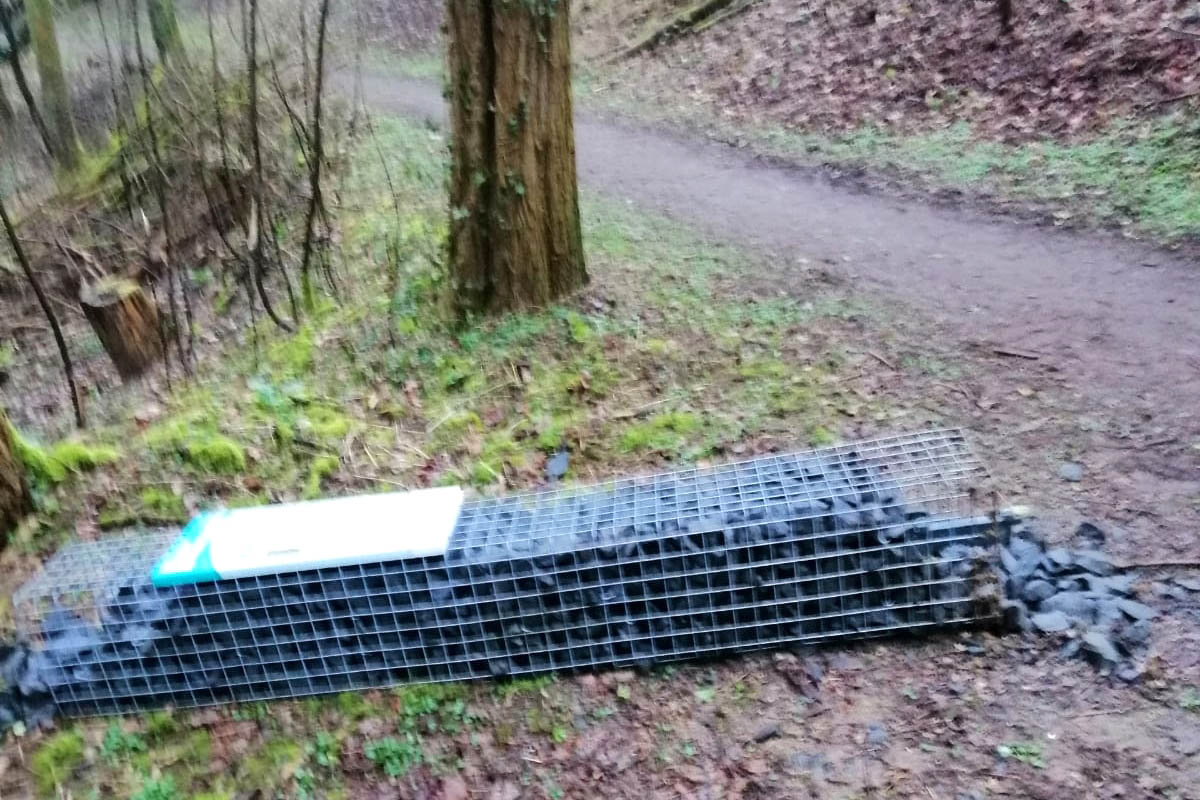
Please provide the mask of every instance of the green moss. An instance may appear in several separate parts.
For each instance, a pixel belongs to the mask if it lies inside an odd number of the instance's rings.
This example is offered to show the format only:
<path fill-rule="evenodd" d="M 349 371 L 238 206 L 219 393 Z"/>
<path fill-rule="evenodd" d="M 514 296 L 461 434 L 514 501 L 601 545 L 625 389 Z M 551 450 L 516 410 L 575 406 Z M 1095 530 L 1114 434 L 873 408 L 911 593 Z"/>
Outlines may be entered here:
<path fill-rule="evenodd" d="M 344 692 L 337 695 L 334 700 L 335 706 L 338 712 L 349 721 L 360 721 L 375 715 L 376 710 L 365 698 L 361 693 L 353 692 Z"/>
<path fill-rule="evenodd" d="M 259 492 L 259 493 L 235 495 L 225 499 L 225 506 L 230 509 L 256 507 L 270 504 L 271 500 L 265 493 Z"/>
<path fill-rule="evenodd" d="M 441 388 L 447 391 L 461 391 L 467 388 L 472 381 L 480 373 L 479 366 L 474 361 L 463 356 L 452 354 L 442 355 L 438 362 L 436 368 L 436 379 Z"/>
<path fill-rule="evenodd" d="M 178 420 L 153 427 L 144 434 L 144 441 L 152 450 L 165 453 L 172 453 L 197 470 L 206 474 L 241 474 L 246 468 L 246 453 L 240 444 L 214 431 L 205 425 Z"/>
<path fill-rule="evenodd" d="M 274 342 L 267 348 L 266 360 L 276 375 L 282 378 L 307 376 L 312 371 L 315 349 L 315 332 L 309 325 L 294 334 Z"/>
<path fill-rule="evenodd" d="M 322 483 L 325 478 L 337 472 L 340 465 L 340 460 L 338 456 L 330 455 L 325 455 L 316 457 L 310 466 L 308 476 L 302 496 L 306 499 L 315 499 L 321 495 Z"/>
<path fill-rule="evenodd" d="M 141 516 L 126 505 L 117 505 L 112 507 L 107 506 L 97 514 L 97 525 L 102 530 L 109 530 L 131 526 L 140 521 Z"/>
<path fill-rule="evenodd" d="M 751 379 L 784 380 L 791 375 L 791 369 L 779 359 L 756 359 L 743 363 L 739 369 L 739 373 L 742 378 Z"/>
<path fill-rule="evenodd" d="M 838 440 L 835 434 L 823 426 L 815 426 L 809 430 L 808 435 L 809 442 L 812 446 L 817 447 L 832 445 Z"/>
<path fill-rule="evenodd" d="M 286 785 L 291 773 L 303 760 L 304 750 L 301 744 L 291 739 L 278 738 L 267 741 L 261 750 L 242 760 L 236 770 L 235 778 L 238 787 L 246 791 L 257 793 L 262 796 L 273 797 L 277 791 Z"/>
<path fill-rule="evenodd" d="M 416 716 L 436 712 L 443 704 L 466 699 L 468 695 L 467 686 L 455 683 L 436 683 L 432 684 L 416 684 L 399 687 L 392 693 L 399 698 L 402 712 L 405 716 Z"/>
<path fill-rule="evenodd" d="M 315 405 L 306 409 L 301 420 L 300 427 L 306 432 L 310 432 L 316 439 L 340 442 L 347 436 L 351 428 L 351 419 L 337 410 L 327 406 Z"/>
<path fill-rule="evenodd" d="M 452 414 L 445 419 L 433 432 L 435 446 L 445 449 L 451 449 L 457 447 L 468 434 L 478 432 L 483 429 L 483 423 L 478 414 L 472 411 L 465 411 Z"/>
<path fill-rule="evenodd" d="M 527 710 L 525 716 L 527 729 L 532 733 L 546 736 L 556 743 L 560 743 L 566 740 L 571 724 L 570 714 L 566 709 L 556 708 L 543 701 Z"/>
<path fill-rule="evenodd" d="M 678 450 L 686 440 L 687 435 L 697 430 L 701 424 L 701 418 L 693 412 L 674 411 L 657 415 L 644 422 L 630 426 L 621 437 L 620 444 L 621 449 L 626 452 L 649 451 L 669 452 Z"/>
<path fill-rule="evenodd" d="M 183 414 L 179 418 L 150 428 L 143 435 L 143 439 L 150 450 L 174 455 L 204 475 L 238 475 L 246 471 L 246 451 L 235 441 L 218 433 L 214 415 L 209 407 Z M 211 404 L 216 402 L 205 396 Z"/>
<path fill-rule="evenodd" d="M 525 427 L 519 424 L 510 428 L 494 431 L 485 437 L 478 460 L 472 465 L 469 476 L 472 483 L 478 486 L 486 486 L 499 480 L 506 465 L 520 469 L 526 462 L 526 453 L 514 438 L 518 429 Z"/>
<path fill-rule="evenodd" d="M 535 440 L 537 448 L 548 453 L 558 450 L 566 440 L 568 429 L 577 422 L 577 415 L 556 417 L 540 428 Z"/>
<path fill-rule="evenodd" d="M 160 737 L 147 753 L 154 763 L 170 766 L 173 774 L 186 786 L 207 774 L 210 768 L 212 755 L 212 742 L 210 733 L 204 729 L 188 730 L 184 735 L 175 734 L 169 737 Z"/>
<path fill-rule="evenodd" d="M 25 438 L 17 431 L 10 427 L 15 449 L 30 475 L 36 480 L 48 485 L 53 485 L 63 482 L 70 474 L 88 471 L 100 466 L 113 463 L 120 459 L 120 452 L 111 446 L 94 446 L 76 439 L 62 441 L 46 449 Z"/>
<path fill-rule="evenodd" d="M 143 440 L 150 449 L 156 451 L 178 450 L 187 442 L 192 426 L 188 422 L 181 420 L 172 420 L 150 426 L 143 435 Z"/>
<path fill-rule="evenodd" d="M 59 733 L 51 737 L 42 744 L 34 754 L 31 761 L 31 770 L 37 792 L 41 797 L 54 797 L 58 786 L 65 783 L 84 762 L 84 740 L 82 735 L 77 729 Z"/>
<path fill-rule="evenodd" d="M 244 472 L 246 467 L 246 458 L 244 449 L 237 442 L 218 434 L 212 434 L 188 442 L 181 453 L 186 461 L 203 473 L 232 475 Z"/>
<path fill-rule="evenodd" d="M 556 314 L 565 323 L 569 339 L 572 343 L 580 345 L 589 343 L 594 337 L 594 332 L 588 320 L 580 314 L 574 311 L 564 311 Z"/>
<path fill-rule="evenodd" d="M 816 395 L 809 386 L 799 383 L 787 383 L 771 388 L 767 401 L 767 410 L 776 416 L 785 417 L 803 413 L 811 410 L 816 402 Z"/>
<path fill-rule="evenodd" d="M 644 341 L 642 346 L 645 351 L 650 354 L 658 357 L 662 357 L 673 353 L 677 348 L 673 341 L 656 338 L 651 338 Z"/>
<path fill-rule="evenodd" d="M 172 713 L 164 710 L 152 712 L 146 716 L 146 737 L 153 742 L 158 742 L 174 735 L 180 731 L 180 725 Z"/>
<path fill-rule="evenodd" d="M 140 494 L 140 503 L 145 515 L 165 521 L 183 521 L 188 515 L 183 499 L 172 490 L 160 487 L 145 487 Z"/>

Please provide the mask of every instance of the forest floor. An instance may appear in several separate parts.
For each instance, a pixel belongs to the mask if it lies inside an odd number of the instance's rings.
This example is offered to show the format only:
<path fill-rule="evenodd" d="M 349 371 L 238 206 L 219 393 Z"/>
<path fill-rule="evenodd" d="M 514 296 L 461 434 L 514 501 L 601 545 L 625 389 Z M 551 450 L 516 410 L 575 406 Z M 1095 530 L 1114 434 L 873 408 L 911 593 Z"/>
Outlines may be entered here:
<path fill-rule="evenodd" d="M 598 104 L 583 98 L 578 133 L 591 287 L 563 306 L 453 330 L 440 321 L 436 261 L 445 221 L 440 97 L 431 83 L 372 66 L 362 78 L 380 136 L 355 148 L 339 195 L 348 296 L 315 316 L 295 337 L 263 331 L 256 342 L 227 319 L 201 319 L 202 362 L 195 381 L 169 392 L 158 378 L 96 398 L 98 420 L 82 442 L 116 450 L 113 462 L 38 478 L 41 513 L 4 558 L 6 580 L 15 584 L 66 536 L 94 537 L 126 524 L 176 524 L 198 508 L 456 481 L 490 492 L 542 485 L 545 457 L 565 441 L 571 448 L 571 480 L 588 481 L 687 462 L 710 462 L 931 425 L 962 425 L 989 467 L 1003 499 L 1035 508 L 1046 537 L 1064 543 L 1083 518 L 1102 525 L 1113 555 L 1125 562 L 1195 561 L 1200 517 L 1200 329 L 1196 272 L 1185 255 L 1109 236 L 1060 231 L 832 181 L 824 171 L 780 164 L 677 133 L 682 117 L 634 120 L 642 101 Z M 1130 687 L 1057 655 L 1058 642 L 982 632 L 761 655 L 654 670 L 448 687 L 414 687 L 329 698 L 63 723 L 54 731 L 9 738 L 0 761 L 0 797 L 297 798 L 860 797 L 1196 797 L 1200 773 L 1200 594 L 1184 588 L 1194 571 L 1150 568 L 1140 572 L 1139 589 L 1160 610 L 1146 675 Z M 3 398 L 19 424 L 49 431 L 64 409 L 48 369 L 37 384 L 22 381 L 49 343 L 27 332 L 16 337 Z M 398 229 L 404 254 L 402 292 L 387 298 L 384 240 Z M 100 359 L 85 326 L 75 321 L 72 341 Z M 1064 461 L 1083 465 L 1082 481 L 1061 478 Z"/>

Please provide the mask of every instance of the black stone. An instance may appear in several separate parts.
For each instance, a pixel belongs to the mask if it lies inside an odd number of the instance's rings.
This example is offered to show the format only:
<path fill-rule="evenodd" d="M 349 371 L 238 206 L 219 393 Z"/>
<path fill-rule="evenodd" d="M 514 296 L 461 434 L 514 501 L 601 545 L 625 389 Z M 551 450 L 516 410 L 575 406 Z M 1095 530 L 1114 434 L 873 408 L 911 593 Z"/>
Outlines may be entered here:
<path fill-rule="evenodd" d="M 1035 579 L 1026 583 L 1023 589 L 1022 596 L 1027 603 L 1034 604 L 1040 603 L 1054 594 L 1055 594 L 1055 587 L 1047 581 L 1039 579 Z"/>
<path fill-rule="evenodd" d="M 1000 602 L 1005 625 L 1010 630 L 1022 632 L 1027 632 L 1031 630 L 1031 623 L 1029 613 L 1025 604 L 1019 600 L 1007 599 Z"/>
<path fill-rule="evenodd" d="M 1118 636 L 1118 641 L 1122 646 L 1131 651 L 1146 643 L 1149 639 L 1151 631 L 1151 625 L 1149 620 L 1139 620 L 1124 627 Z"/>
<path fill-rule="evenodd" d="M 1096 602 L 1094 598 L 1082 592 L 1074 591 L 1066 591 L 1054 595 L 1042 602 L 1041 607 L 1042 611 L 1059 611 L 1073 618 L 1090 622 L 1094 618 Z"/>
<path fill-rule="evenodd" d="M 1095 575 L 1106 576 L 1111 575 L 1114 571 L 1114 566 L 1105 554 L 1097 550 L 1086 550 L 1074 552 L 1074 563 L 1080 568 Z"/>
<path fill-rule="evenodd" d="M 1117 605 L 1121 611 L 1127 615 L 1132 619 L 1138 621 L 1145 621 L 1157 616 L 1157 612 L 1154 608 L 1133 600 L 1125 599 L 1117 601 Z"/>
<path fill-rule="evenodd" d="M 1121 659 L 1120 653 L 1107 635 L 1099 631 L 1093 630 L 1084 633 L 1080 640 L 1083 649 L 1102 665 L 1112 665 L 1118 663 Z"/>
<path fill-rule="evenodd" d="M 1074 535 L 1074 542 L 1078 546 L 1094 550 L 1099 548 L 1105 544 L 1106 536 L 1102 529 L 1090 522 L 1083 522 L 1077 528 Z"/>
<path fill-rule="evenodd" d="M 1001 548 L 1001 557 L 1008 574 L 1021 578 L 1026 578 L 1032 575 L 1041 562 L 1043 554 L 1040 544 L 1030 539 L 1014 535 L 1010 540 L 1007 546 Z"/>
<path fill-rule="evenodd" d="M 1050 611 L 1032 615 L 1030 621 L 1033 627 L 1043 633 L 1056 633 L 1065 631 L 1069 629 L 1071 625 L 1070 620 L 1062 611 Z"/>
<path fill-rule="evenodd" d="M 1070 569 L 1074 564 L 1074 559 L 1070 551 L 1064 548 L 1054 548 L 1047 551 L 1043 563 L 1048 571 L 1052 574 L 1058 574 Z"/>

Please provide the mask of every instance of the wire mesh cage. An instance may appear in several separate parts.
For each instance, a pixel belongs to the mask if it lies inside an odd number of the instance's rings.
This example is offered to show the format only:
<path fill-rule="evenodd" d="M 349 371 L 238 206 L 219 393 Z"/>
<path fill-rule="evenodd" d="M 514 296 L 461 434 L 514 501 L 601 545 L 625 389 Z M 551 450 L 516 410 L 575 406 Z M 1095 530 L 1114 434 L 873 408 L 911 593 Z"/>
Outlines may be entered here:
<path fill-rule="evenodd" d="M 959 431 L 945 429 L 582 487 L 467 502 L 462 508 L 445 554 L 229 579 L 165 588 L 152 585 L 149 572 L 174 537 L 167 531 L 74 544 L 60 552 L 13 599 L 19 627 L 32 646 L 36 678 L 64 714 L 85 715 L 155 707 L 290 697 L 421 681 L 441 681 L 653 663 L 844 637 L 860 637 L 975 622 L 994 613 L 979 597 L 981 556 L 993 539 L 994 519 L 973 499 L 984 472 Z"/>

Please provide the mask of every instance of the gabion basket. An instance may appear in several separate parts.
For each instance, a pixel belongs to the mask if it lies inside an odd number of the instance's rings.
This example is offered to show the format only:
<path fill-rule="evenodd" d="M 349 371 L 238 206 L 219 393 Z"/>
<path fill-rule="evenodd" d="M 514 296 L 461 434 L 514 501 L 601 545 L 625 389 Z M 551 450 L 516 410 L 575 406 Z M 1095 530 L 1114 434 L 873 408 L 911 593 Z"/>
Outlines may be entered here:
<path fill-rule="evenodd" d="M 56 555 L 13 599 L 20 631 L 34 649 L 38 677 L 63 714 L 82 715 L 318 694 L 420 681 L 444 681 L 655 663 L 844 637 L 861 637 L 977 622 L 995 612 L 977 599 L 979 549 L 993 542 L 994 519 L 973 500 L 984 471 L 958 430 L 942 430 L 574 488 L 466 502 L 443 555 L 155 588 L 147 576 L 176 533 L 158 532 L 73 544 Z"/>

